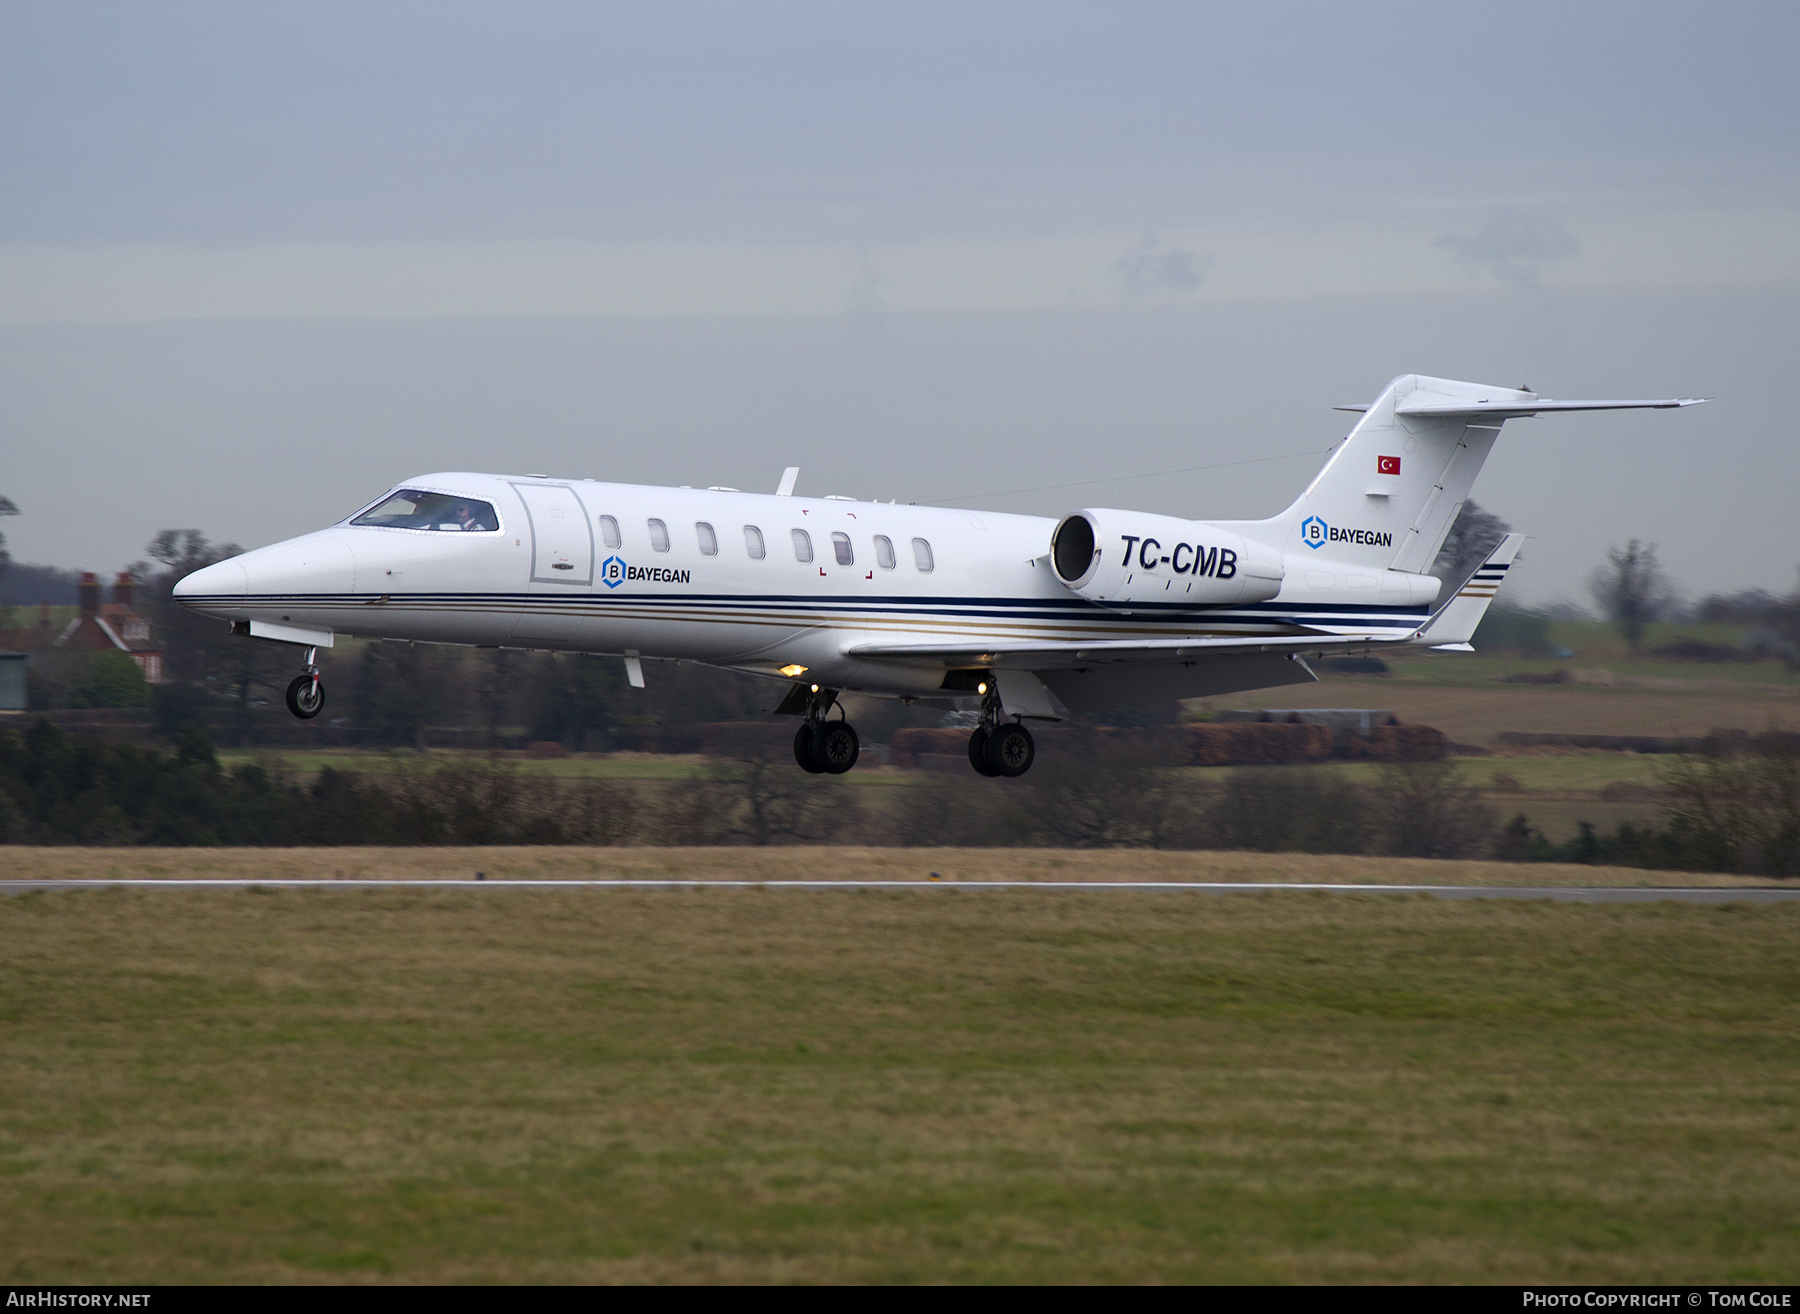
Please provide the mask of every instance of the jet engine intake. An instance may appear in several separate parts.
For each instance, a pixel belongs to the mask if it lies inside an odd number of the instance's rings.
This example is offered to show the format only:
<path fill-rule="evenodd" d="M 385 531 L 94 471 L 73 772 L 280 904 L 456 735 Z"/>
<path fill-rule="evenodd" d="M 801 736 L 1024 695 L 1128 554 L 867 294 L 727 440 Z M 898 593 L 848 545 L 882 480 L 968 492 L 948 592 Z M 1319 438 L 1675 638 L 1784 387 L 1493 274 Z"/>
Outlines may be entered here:
<path fill-rule="evenodd" d="M 1109 509 L 1082 509 L 1062 519 L 1052 536 L 1050 558 L 1058 579 L 1074 593 L 1089 600 L 1120 605 L 1153 604 L 1229 605 L 1271 599 L 1280 591 L 1284 574 L 1281 556 L 1275 549 L 1204 522 Z"/>

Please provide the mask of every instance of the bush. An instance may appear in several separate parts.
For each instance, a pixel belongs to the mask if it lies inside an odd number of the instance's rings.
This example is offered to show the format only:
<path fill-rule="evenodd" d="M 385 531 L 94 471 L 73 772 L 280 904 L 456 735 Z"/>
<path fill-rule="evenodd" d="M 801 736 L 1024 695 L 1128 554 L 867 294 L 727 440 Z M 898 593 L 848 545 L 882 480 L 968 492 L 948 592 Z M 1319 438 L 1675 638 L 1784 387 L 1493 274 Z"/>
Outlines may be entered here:
<path fill-rule="evenodd" d="M 1394 856 L 1437 858 L 1467 858 L 1490 849 L 1493 839 L 1496 819 L 1473 786 L 1467 783 L 1454 763 L 1440 762 L 1392 763 L 1381 770 L 1374 812 L 1379 851 Z"/>
<path fill-rule="evenodd" d="M 1688 865 L 1719 871 L 1754 873 L 1787 877 L 1800 875 L 1800 744 L 1794 735 L 1772 732 L 1748 738 L 1737 746 L 1726 740 L 1711 754 L 1683 757 L 1664 772 L 1662 782 L 1670 841 Z"/>
<path fill-rule="evenodd" d="M 147 706 L 151 700 L 151 687 L 144 678 L 136 661 L 128 653 L 114 648 L 93 653 L 81 664 L 69 689 L 67 703 L 70 708 L 123 708 Z"/>
<path fill-rule="evenodd" d="M 1360 853 L 1367 850 L 1370 839 L 1368 800 L 1334 769 L 1275 767 L 1271 768 L 1242 768 L 1232 773 L 1208 813 L 1209 840 L 1218 847 L 1269 852 Z"/>
<path fill-rule="evenodd" d="M 176 753 L 169 755 L 91 737 L 71 736 L 44 721 L 22 734 L 0 731 L 0 839 L 14 843 L 135 845 L 602 844 L 629 842 L 647 811 L 628 788 L 605 781 L 559 783 L 520 775 L 498 763 L 463 758 L 429 770 L 404 770 L 375 778 L 324 769 L 309 787 L 302 787 L 255 763 L 224 772 L 202 727 L 188 725 Z"/>

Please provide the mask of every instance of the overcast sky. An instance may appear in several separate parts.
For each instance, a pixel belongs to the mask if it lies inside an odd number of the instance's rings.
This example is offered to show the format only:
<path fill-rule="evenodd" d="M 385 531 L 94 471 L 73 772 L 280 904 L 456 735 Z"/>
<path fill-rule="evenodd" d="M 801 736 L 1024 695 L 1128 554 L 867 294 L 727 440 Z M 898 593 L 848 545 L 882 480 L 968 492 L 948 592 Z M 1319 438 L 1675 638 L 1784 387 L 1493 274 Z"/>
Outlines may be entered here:
<path fill-rule="evenodd" d="M 0 12 L 0 483 L 24 514 L 1 523 L 17 559 L 116 570 L 164 526 L 257 545 L 328 523 L 406 475 L 456 467 L 772 489 L 783 465 L 802 465 L 801 490 L 1042 512 L 1115 504 L 1196 516 L 1263 516 L 1286 505 L 1346 426 L 1332 404 L 1368 400 L 1393 374 L 1417 372 L 1534 388 L 1546 396 L 1717 395 L 1691 411 L 1510 423 L 1475 496 L 1534 538 L 1516 585 L 1527 601 L 1572 597 L 1609 543 L 1648 538 L 1689 592 L 1795 585 L 1793 379 L 1800 336 L 1800 6 L 1777 4 L 1448 5 L 948 4 L 86 5 L 13 2 Z"/>

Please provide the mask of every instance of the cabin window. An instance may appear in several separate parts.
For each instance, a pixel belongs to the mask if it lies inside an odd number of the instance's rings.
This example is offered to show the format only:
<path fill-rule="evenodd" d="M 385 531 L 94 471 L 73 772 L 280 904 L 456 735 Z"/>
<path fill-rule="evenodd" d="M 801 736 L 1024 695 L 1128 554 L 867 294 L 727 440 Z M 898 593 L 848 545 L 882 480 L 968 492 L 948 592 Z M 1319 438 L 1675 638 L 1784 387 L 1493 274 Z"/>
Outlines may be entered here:
<path fill-rule="evenodd" d="M 765 545 L 762 533 L 758 527 L 751 525 L 744 525 L 744 535 L 747 552 L 751 559 L 760 560 L 764 559 L 766 555 Z"/>
<path fill-rule="evenodd" d="M 622 540 L 620 528 L 616 518 L 610 515 L 603 515 L 598 518 L 605 548 L 616 550 L 622 546 Z"/>
<path fill-rule="evenodd" d="M 659 519 L 651 519 L 647 521 L 652 549 L 659 553 L 667 553 L 670 549 L 670 539 L 665 522 Z"/>
<path fill-rule="evenodd" d="M 877 563 L 880 568 L 891 571 L 896 565 L 896 557 L 891 540 L 886 536 L 877 535 L 873 538 Z"/>
<path fill-rule="evenodd" d="M 499 522 L 492 505 L 484 501 L 415 489 L 399 489 L 350 521 L 353 525 L 453 532 L 491 532 L 499 530 Z"/>
<path fill-rule="evenodd" d="M 808 563 L 813 560 L 813 551 L 810 537 L 805 530 L 796 528 L 791 531 L 791 536 L 797 562 Z"/>
<path fill-rule="evenodd" d="M 851 542 L 847 534 L 840 532 L 833 532 L 831 536 L 836 563 L 842 566 L 850 566 L 854 564 L 854 556 Z"/>
<path fill-rule="evenodd" d="M 695 527 L 700 551 L 704 556 L 713 557 L 718 555 L 718 543 L 714 529 L 710 524 L 703 522 L 697 522 Z"/>
<path fill-rule="evenodd" d="M 931 546 L 925 538 L 912 538 L 912 545 L 916 567 L 919 572 L 931 572 L 934 568 L 934 559 Z"/>

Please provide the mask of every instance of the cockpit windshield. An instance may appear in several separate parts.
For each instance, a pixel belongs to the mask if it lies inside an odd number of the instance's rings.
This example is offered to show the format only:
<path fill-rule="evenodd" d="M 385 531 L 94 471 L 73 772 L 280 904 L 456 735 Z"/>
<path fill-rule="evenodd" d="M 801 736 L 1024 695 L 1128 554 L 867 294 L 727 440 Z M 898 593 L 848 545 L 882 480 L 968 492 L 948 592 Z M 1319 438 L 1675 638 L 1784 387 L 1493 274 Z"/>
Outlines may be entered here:
<path fill-rule="evenodd" d="M 353 525 L 433 531 L 498 531 L 498 519 L 491 504 L 484 501 L 415 489 L 399 489 L 351 521 Z"/>

